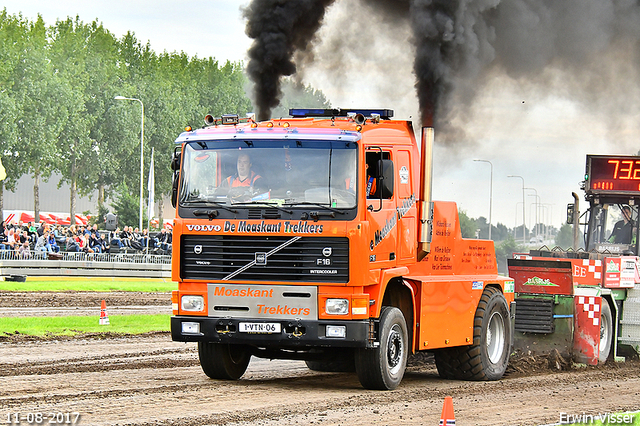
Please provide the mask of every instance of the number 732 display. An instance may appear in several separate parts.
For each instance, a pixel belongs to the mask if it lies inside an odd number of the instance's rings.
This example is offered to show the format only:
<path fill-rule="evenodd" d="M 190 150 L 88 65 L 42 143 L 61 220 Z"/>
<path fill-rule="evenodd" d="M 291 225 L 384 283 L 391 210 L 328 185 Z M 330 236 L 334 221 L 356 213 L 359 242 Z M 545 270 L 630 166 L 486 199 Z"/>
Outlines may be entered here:
<path fill-rule="evenodd" d="M 632 156 L 614 156 L 588 155 L 585 176 L 585 191 L 592 193 L 640 193 L 640 157 Z"/>

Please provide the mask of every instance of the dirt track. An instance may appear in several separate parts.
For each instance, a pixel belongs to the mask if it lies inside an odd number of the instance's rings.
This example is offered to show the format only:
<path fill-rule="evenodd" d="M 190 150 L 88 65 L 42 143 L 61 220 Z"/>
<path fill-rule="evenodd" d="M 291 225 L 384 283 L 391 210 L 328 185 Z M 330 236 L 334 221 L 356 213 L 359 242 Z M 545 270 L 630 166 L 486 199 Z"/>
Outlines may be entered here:
<path fill-rule="evenodd" d="M 0 317 L 49 316 L 87 316 L 100 314 L 101 301 L 105 299 L 108 315 L 155 314 L 171 314 L 171 295 L 166 293 L 118 292 L 85 292 L 69 291 L 67 292 L 0 292 Z"/>
<path fill-rule="evenodd" d="M 0 307 L 44 307 L 48 308 L 55 307 L 100 307 L 101 300 L 105 300 L 108 306 L 125 306 L 136 305 L 140 306 L 159 305 L 171 306 L 171 297 L 170 293 L 158 292 L 154 293 L 132 292 L 117 291 L 111 292 L 92 292 L 76 291 L 54 292 L 16 292 L 0 291 Z"/>
<path fill-rule="evenodd" d="M 429 359 L 415 359 L 400 387 L 392 392 L 365 391 L 361 388 L 355 374 L 319 373 L 308 370 L 304 363 L 295 361 L 270 361 L 253 358 L 247 372 L 239 382 L 210 381 L 198 366 L 196 345 L 172 342 L 167 332 L 139 337 L 118 337 L 100 336 L 52 341 L 41 341 L 10 337 L 0 340 L 0 423 L 6 421 L 8 413 L 54 413 L 79 412 L 82 425 L 212 425 L 216 424 L 305 425 L 436 425 L 439 420 L 444 396 L 453 395 L 457 425 L 534 425 L 560 422 L 560 413 L 579 414 L 595 414 L 640 409 L 640 364 L 636 361 L 570 371 L 551 372 L 544 360 L 521 360 L 515 363 L 507 377 L 498 382 L 464 382 L 441 380 Z"/>

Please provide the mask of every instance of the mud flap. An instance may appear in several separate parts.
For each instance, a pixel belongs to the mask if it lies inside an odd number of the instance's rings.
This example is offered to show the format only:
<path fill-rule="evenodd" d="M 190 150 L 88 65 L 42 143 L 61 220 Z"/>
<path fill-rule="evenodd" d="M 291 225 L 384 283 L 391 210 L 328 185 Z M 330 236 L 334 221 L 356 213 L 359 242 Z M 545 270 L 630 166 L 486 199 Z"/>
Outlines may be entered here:
<path fill-rule="evenodd" d="M 576 362 L 591 365 L 597 365 L 599 356 L 601 308 L 601 297 L 599 288 L 593 288 L 579 287 L 575 289 L 575 308 L 574 325 L 573 348 L 573 357 Z"/>

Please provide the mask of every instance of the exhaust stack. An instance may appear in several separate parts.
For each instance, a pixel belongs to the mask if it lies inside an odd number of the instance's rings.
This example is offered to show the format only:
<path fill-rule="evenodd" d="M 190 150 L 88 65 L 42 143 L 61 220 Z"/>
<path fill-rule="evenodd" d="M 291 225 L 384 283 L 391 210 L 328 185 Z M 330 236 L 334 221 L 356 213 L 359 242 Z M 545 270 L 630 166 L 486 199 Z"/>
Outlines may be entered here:
<path fill-rule="evenodd" d="M 576 252 L 579 247 L 579 220 L 580 216 L 579 205 L 579 196 L 575 192 L 571 192 L 574 199 L 574 210 L 572 219 L 573 225 L 573 247 Z"/>
<path fill-rule="evenodd" d="M 421 159 L 421 185 L 420 192 L 421 196 L 420 211 L 420 224 L 418 240 L 419 244 L 418 251 L 418 261 L 422 260 L 430 251 L 430 245 L 432 237 L 433 208 L 432 203 L 432 177 L 433 155 L 434 133 L 434 128 L 430 127 L 422 127 L 422 134 Z"/>

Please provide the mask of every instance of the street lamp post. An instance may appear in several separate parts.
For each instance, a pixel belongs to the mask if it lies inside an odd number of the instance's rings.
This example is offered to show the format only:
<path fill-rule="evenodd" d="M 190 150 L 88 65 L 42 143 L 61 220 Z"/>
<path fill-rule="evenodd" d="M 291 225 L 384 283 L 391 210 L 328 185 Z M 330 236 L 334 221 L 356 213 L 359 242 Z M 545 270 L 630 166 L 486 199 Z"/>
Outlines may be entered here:
<path fill-rule="evenodd" d="M 143 103 L 140 99 L 121 96 L 115 96 L 114 100 L 125 100 L 136 101 L 140 103 L 141 107 L 141 116 L 140 149 L 140 189 L 139 212 L 139 229 L 141 233 L 143 229 L 143 195 L 144 197 L 143 188 L 143 153 L 144 131 L 144 107 Z"/>
<path fill-rule="evenodd" d="M 491 162 L 492 161 L 486 160 L 477 159 L 473 161 L 479 162 L 483 162 L 491 164 L 490 165 L 490 202 L 489 221 L 489 240 L 491 240 L 492 216 L 492 186 L 493 166 Z"/>
<path fill-rule="evenodd" d="M 528 220 L 533 220 L 535 221 L 536 216 L 535 212 L 538 205 L 535 201 L 529 204 L 529 211 L 530 219 Z M 532 227 L 530 222 L 531 230 L 530 236 L 531 235 L 533 235 L 536 240 L 539 234 L 538 231 L 538 227 L 534 224 Z M 531 194 L 527 195 L 532 197 L 535 195 Z M 532 239 L 530 239 L 531 243 Z"/>
<path fill-rule="evenodd" d="M 547 221 L 548 225 L 547 227 L 549 239 L 551 236 L 551 230 L 553 226 L 553 204 L 551 203 L 543 203 L 543 206 L 547 207 L 548 205 L 548 219 Z"/>
<path fill-rule="evenodd" d="M 517 238 L 516 230 L 517 228 L 517 224 L 518 218 L 517 220 L 518 214 L 518 210 L 517 212 L 518 206 L 524 204 L 520 201 L 516 203 L 515 213 L 514 220 L 514 240 L 518 239 Z"/>
<path fill-rule="evenodd" d="M 524 206 L 526 205 L 525 200 L 525 182 L 523 177 L 522 176 L 514 175 L 509 175 L 506 177 L 519 178 L 522 180 L 522 184 L 523 204 L 523 244 L 526 244 L 526 232 L 525 227 L 526 229 L 525 220 L 525 210 L 526 210 Z"/>
<path fill-rule="evenodd" d="M 549 226 L 548 211 L 547 204 L 543 203 L 540 203 L 539 206 L 541 212 L 542 220 L 541 218 L 542 230 L 543 240 L 548 240 L 548 232 Z"/>
<path fill-rule="evenodd" d="M 538 222 L 539 224 L 538 217 L 539 201 L 539 197 L 535 188 L 527 187 L 529 188 L 523 188 L 526 189 L 533 190 L 535 193 L 536 200 L 535 221 L 535 232 L 536 238 L 538 235 Z"/>

